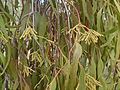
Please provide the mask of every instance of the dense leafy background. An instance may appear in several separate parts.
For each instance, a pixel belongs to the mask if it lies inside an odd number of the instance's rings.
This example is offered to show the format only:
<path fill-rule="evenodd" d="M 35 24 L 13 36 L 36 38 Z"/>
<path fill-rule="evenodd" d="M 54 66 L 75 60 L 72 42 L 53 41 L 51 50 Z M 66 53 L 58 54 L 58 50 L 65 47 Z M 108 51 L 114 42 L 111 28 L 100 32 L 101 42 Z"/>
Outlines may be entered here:
<path fill-rule="evenodd" d="M 0 0 L 0 90 L 62 90 L 120 90 L 120 79 L 119 81 L 120 73 L 120 0 Z"/>

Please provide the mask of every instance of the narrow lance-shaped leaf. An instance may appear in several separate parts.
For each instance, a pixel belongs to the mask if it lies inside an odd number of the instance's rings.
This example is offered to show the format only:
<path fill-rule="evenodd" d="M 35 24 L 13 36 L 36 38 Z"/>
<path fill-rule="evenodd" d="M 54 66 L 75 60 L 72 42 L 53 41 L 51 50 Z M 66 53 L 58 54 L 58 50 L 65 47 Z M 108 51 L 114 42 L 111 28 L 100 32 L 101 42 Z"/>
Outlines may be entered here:
<path fill-rule="evenodd" d="M 74 51 L 73 53 L 73 57 L 70 69 L 70 73 L 69 80 L 67 88 L 68 90 L 71 89 L 73 90 L 75 87 L 78 81 L 77 80 L 77 73 L 79 60 L 82 54 L 82 49 L 81 45 L 77 42 L 75 42 Z"/>

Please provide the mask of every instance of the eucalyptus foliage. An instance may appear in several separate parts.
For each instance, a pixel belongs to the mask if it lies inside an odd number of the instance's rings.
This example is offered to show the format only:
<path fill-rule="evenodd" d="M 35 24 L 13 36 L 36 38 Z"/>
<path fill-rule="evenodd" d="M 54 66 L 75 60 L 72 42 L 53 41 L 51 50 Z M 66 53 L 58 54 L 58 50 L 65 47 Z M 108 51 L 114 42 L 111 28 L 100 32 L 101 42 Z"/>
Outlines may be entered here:
<path fill-rule="evenodd" d="M 0 0 L 0 90 L 120 90 L 120 36 L 120 0 Z"/>

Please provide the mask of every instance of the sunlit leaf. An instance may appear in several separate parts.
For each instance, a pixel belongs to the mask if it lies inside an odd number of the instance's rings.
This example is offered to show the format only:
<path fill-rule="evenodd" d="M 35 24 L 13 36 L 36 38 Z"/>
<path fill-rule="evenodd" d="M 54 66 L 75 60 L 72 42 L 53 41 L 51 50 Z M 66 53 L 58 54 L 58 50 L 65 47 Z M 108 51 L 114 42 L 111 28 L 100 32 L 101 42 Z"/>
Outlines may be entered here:
<path fill-rule="evenodd" d="M 73 56 L 73 60 L 77 60 L 81 57 L 82 53 L 82 48 L 80 44 L 76 42 L 75 44 Z"/>
<path fill-rule="evenodd" d="M 120 6 L 119 2 L 116 1 L 118 0 L 114 0 L 114 2 L 120 14 Z"/>

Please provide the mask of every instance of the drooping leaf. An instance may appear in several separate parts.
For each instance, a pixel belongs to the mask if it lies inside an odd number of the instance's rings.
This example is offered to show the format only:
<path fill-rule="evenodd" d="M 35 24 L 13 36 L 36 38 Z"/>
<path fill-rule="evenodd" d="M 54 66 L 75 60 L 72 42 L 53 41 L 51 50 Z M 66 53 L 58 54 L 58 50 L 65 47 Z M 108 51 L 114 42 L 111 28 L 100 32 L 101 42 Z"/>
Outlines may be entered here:
<path fill-rule="evenodd" d="M 120 88 L 120 80 L 118 80 L 118 83 L 116 89 L 119 90 Z"/>
<path fill-rule="evenodd" d="M 98 78 L 102 76 L 103 74 L 103 63 L 101 59 L 99 60 L 98 61 Z"/>
<path fill-rule="evenodd" d="M 47 20 L 45 16 L 42 16 L 38 13 L 36 13 L 35 16 L 36 17 L 35 20 L 35 29 L 38 33 L 39 36 L 44 36 L 46 31 L 47 24 Z M 40 44 L 42 41 L 42 39 L 40 37 L 39 40 Z"/>
<path fill-rule="evenodd" d="M 15 81 L 14 85 L 13 86 L 13 90 L 17 90 L 17 89 L 19 85 L 18 77 Z"/>
<path fill-rule="evenodd" d="M 85 71 L 83 67 L 82 66 L 80 70 L 79 83 L 79 89 L 77 90 L 86 90 L 85 77 Z"/>
<path fill-rule="evenodd" d="M 110 45 L 113 39 L 117 34 L 117 30 L 116 32 L 112 33 L 109 37 L 106 43 L 102 45 L 100 46 L 102 47 L 106 47 L 104 46 Z"/>
<path fill-rule="evenodd" d="M 49 88 L 51 89 L 49 90 L 56 90 L 56 79 L 54 78 L 50 84 Z"/>
<path fill-rule="evenodd" d="M 86 0 L 82 0 L 82 5 L 84 16 L 87 17 L 88 20 L 90 21 L 90 20 L 87 10 L 87 4 Z"/>
<path fill-rule="evenodd" d="M 2 15 L 0 15 L 0 28 L 5 28 L 5 25 Z"/>
<path fill-rule="evenodd" d="M 82 48 L 80 44 L 76 42 L 75 45 L 73 55 L 73 62 L 75 60 L 79 60 L 82 54 Z"/>
<path fill-rule="evenodd" d="M 82 48 L 80 44 L 76 42 L 74 48 L 73 57 L 72 62 L 70 68 L 70 72 L 69 79 L 67 87 L 68 90 L 71 89 L 73 90 L 75 87 L 78 81 L 77 80 L 78 76 L 77 78 L 77 73 L 79 60 L 82 54 Z"/>
<path fill-rule="evenodd" d="M 101 8 L 97 14 L 97 31 L 100 32 L 101 30 L 101 23 L 102 11 L 104 9 Z"/>
<path fill-rule="evenodd" d="M 91 60 L 91 63 L 88 69 L 89 69 L 89 71 L 90 75 L 94 77 L 95 79 L 96 77 L 96 65 L 94 60 Z"/>
<path fill-rule="evenodd" d="M 116 59 L 117 60 L 118 60 L 120 56 L 120 31 L 118 31 L 117 43 L 116 48 L 116 57 L 115 55 Z"/>
<path fill-rule="evenodd" d="M 5 72 L 10 62 L 11 52 L 11 50 L 8 43 L 7 46 L 7 53 L 6 51 L 7 55 L 6 54 L 7 57 L 7 61 L 5 66 L 2 72 L 1 74 L 0 72 L 0 76 L 2 76 Z"/>
<path fill-rule="evenodd" d="M 4 65 L 2 66 L 5 66 L 6 60 L 5 56 L 0 52 L 0 63 Z"/>

